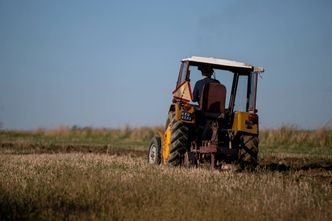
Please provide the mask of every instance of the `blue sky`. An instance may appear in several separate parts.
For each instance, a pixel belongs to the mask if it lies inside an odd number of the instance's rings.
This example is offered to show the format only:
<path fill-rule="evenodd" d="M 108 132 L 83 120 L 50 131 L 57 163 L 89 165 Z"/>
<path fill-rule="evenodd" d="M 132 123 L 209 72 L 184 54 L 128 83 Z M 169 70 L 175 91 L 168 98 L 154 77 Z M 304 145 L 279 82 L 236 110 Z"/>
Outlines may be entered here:
<path fill-rule="evenodd" d="M 0 117 L 1 127 L 7 129 L 33 129 L 41 127 L 50 128 L 62 125 L 73 126 L 111 127 L 157 125 L 164 124 L 171 98 L 171 92 L 174 88 L 181 58 L 196 55 L 232 59 L 264 67 L 266 70 L 259 82 L 258 93 L 258 106 L 262 128 L 278 127 L 284 124 L 292 124 L 304 128 L 315 128 L 332 123 L 332 12 L 332 2 L 327 0 L 309 1 L 304 0 L 274 1 L 219 0 L 215 1 L 138 1 L 32 0 L 28 1 L 0 0 Z"/>

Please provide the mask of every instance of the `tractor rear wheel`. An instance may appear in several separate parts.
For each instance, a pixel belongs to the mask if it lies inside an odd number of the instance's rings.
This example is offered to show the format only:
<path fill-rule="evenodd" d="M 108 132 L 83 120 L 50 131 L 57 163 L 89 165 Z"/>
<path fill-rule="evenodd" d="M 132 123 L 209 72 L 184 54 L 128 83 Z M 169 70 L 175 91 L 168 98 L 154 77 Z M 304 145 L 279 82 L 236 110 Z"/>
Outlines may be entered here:
<path fill-rule="evenodd" d="M 159 165 L 161 162 L 161 138 L 158 136 L 154 136 L 156 137 L 153 137 L 149 146 L 148 151 L 148 163 L 151 164 L 155 164 Z"/>
<path fill-rule="evenodd" d="M 168 164 L 172 166 L 179 166 L 183 161 L 185 152 L 186 152 L 188 146 L 189 140 L 189 129 L 187 125 L 186 125 L 181 121 L 177 121 L 172 125 L 171 130 L 171 136 L 169 149 Z"/>
<path fill-rule="evenodd" d="M 257 166 L 258 162 L 258 150 L 259 138 L 255 135 L 242 135 L 240 138 L 239 158 L 239 161 L 242 169 L 253 169 Z"/>

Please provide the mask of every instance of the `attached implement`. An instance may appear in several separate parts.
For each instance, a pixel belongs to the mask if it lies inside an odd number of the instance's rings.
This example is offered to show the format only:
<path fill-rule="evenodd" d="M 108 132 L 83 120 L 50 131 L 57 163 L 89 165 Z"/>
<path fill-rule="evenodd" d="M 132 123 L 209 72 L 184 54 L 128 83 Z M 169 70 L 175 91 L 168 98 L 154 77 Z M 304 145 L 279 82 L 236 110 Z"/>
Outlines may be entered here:
<path fill-rule="evenodd" d="M 173 166 L 197 166 L 208 163 L 212 169 L 217 168 L 225 168 L 226 165 L 233 164 L 238 165 L 242 168 L 254 168 L 257 164 L 258 159 L 259 129 L 259 124 L 256 106 L 257 88 L 258 75 L 265 71 L 263 68 L 257 67 L 240 62 L 233 61 L 222 59 L 199 57 L 194 56 L 182 60 L 176 87 L 173 93 L 173 100 L 169 109 L 164 134 L 161 136 L 154 136 L 148 149 L 148 162 L 151 164 L 163 164 Z M 202 73 L 204 80 L 198 80 Z M 191 89 L 194 84 L 194 90 Z"/>

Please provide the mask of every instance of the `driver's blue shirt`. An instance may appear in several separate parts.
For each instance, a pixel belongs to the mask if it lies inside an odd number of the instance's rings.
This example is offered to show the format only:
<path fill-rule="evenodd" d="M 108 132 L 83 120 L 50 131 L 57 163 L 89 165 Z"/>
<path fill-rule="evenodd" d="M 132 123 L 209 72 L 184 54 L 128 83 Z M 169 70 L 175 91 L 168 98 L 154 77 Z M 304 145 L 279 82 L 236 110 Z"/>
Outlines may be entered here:
<path fill-rule="evenodd" d="M 205 84 L 210 83 L 221 83 L 218 80 L 210 78 L 203 78 L 205 79 L 198 80 L 195 84 L 193 92 L 193 100 L 191 101 L 196 102 L 200 102 L 200 97 Z"/>

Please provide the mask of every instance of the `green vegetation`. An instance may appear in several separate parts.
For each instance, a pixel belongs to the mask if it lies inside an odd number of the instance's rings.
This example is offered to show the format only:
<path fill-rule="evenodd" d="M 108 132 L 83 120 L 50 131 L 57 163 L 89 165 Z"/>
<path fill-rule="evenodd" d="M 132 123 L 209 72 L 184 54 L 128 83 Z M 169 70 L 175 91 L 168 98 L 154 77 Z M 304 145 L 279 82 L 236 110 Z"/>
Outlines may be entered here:
<path fill-rule="evenodd" d="M 70 152 L 91 152 L 104 153 L 113 152 L 119 150 L 145 150 L 152 136 L 161 129 L 158 127 L 131 128 L 127 127 L 120 129 L 99 129 L 87 127 L 83 128 L 74 127 L 70 128 L 66 127 L 60 127 L 53 129 L 40 129 L 32 131 L 0 131 L 0 138 L 1 152 L 10 153 L 47 153 Z"/>
<path fill-rule="evenodd" d="M 24 153 L 75 152 L 96 152 L 101 153 L 106 152 L 111 149 L 121 149 L 145 151 L 153 135 L 163 131 L 163 127 L 153 127 L 133 128 L 127 127 L 120 129 L 102 129 L 86 127 L 84 128 L 74 127 L 70 128 L 66 127 L 61 127 L 53 129 L 40 129 L 32 131 L 0 131 L 0 143 L 2 147 L 1 153 L 5 151 L 10 152 L 15 147 L 15 153 Z M 295 127 L 285 127 L 274 129 L 261 130 L 260 135 L 260 152 L 263 156 L 274 154 L 301 154 L 313 156 L 332 156 L 332 131 L 329 127 L 324 127 L 314 130 L 300 130 Z"/>
<path fill-rule="evenodd" d="M 285 154 L 298 154 L 311 156 L 324 157 L 332 157 L 332 131 L 329 127 L 324 127 L 314 130 L 300 130 L 295 127 L 287 127 L 285 126 L 278 129 L 270 129 L 261 131 L 260 136 L 260 146 L 261 154 L 266 155 L 274 154 L 278 153 Z"/>
<path fill-rule="evenodd" d="M 87 128 L 71 128 L 63 127 L 58 129 L 27 131 L 0 131 L 0 220 L 156 220 L 319 220 L 332 220 L 332 214 L 332 159 L 332 131 L 328 128 L 309 131 L 288 127 L 272 130 L 265 130 L 260 132 L 260 167 L 254 172 L 228 172 L 212 171 L 202 168 L 198 169 L 172 168 L 161 166 L 151 166 L 146 163 L 146 148 L 152 136 L 163 128 L 159 127 L 149 128 L 99 129 Z M 318 162 L 324 166 L 317 166 Z"/>

